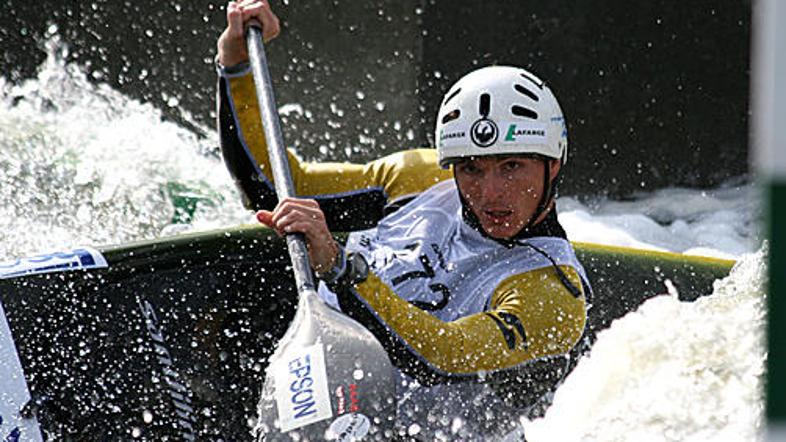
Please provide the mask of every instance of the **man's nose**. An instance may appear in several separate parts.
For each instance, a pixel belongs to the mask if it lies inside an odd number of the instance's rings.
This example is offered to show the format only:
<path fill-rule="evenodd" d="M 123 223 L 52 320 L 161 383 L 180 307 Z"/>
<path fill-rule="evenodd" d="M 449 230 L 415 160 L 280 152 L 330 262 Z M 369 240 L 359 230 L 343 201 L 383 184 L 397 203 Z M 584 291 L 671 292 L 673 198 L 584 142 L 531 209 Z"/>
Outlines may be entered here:
<path fill-rule="evenodd" d="M 492 202 L 499 201 L 506 193 L 510 192 L 510 183 L 508 178 L 504 174 L 493 172 L 487 174 L 483 187 L 484 191 L 484 199 L 488 202 Z"/>

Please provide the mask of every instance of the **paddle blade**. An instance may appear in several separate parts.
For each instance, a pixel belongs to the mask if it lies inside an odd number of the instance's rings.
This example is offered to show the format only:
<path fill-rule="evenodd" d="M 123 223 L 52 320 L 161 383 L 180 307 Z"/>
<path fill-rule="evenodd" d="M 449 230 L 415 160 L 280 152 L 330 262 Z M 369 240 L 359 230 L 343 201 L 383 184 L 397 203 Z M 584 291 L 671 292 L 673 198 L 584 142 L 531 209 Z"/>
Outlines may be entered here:
<path fill-rule="evenodd" d="M 259 419 L 255 432 L 259 440 L 335 440 L 339 441 L 362 440 L 392 440 L 396 406 L 395 395 L 395 373 L 386 353 L 371 333 L 358 323 L 344 315 L 331 309 L 311 290 L 301 294 L 297 314 L 270 361 L 258 409 Z"/>

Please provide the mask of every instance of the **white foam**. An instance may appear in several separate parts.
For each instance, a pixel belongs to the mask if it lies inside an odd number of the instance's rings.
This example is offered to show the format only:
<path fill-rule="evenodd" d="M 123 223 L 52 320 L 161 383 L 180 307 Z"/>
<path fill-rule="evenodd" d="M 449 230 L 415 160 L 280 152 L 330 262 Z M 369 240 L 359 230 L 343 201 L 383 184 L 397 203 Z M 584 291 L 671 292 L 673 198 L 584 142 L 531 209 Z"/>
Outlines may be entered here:
<path fill-rule="evenodd" d="M 765 253 L 761 251 L 742 257 L 728 277 L 715 283 L 713 295 L 686 304 L 671 296 L 660 296 L 652 299 L 599 334 L 590 356 L 582 360 L 557 393 L 553 404 L 544 418 L 525 425 L 528 440 L 535 441 L 744 441 L 756 440 L 762 420 L 763 408 L 760 392 L 765 356 L 763 343 L 765 323 L 764 308 Z"/>
<path fill-rule="evenodd" d="M 219 158 L 205 153 L 218 143 L 214 131 L 208 130 L 209 138 L 203 138 L 163 119 L 160 111 L 150 105 L 133 100 L 106 86 L 89 83 L 79 66 L 64 64 L 65 48 L 55 38 L 49 42 L 48 58 L 35 78 L 14 86 L 4 83 L 0 85 L 0 251 L 0 257 L 15 257 L 82 244 L 104 245 L 158 237 L 180 231 L 215 228 L 253 219 L 242 208 L 228 173 Z M 205 204 L 199 207 L 188 225 L 173 224 L 175 209 L 169 188 L 174 184 L 186 188 Z"/>
<path fill-rule="evenodd" d="M 646 194 L 640 194 L 632 201 L 596 200 L 584 204 L 573 198 L 563 198 L 559 200 L 560 218 L 571 240 L 606 244 L 724 258 L 734 258 L 755 250 L 762 244 L 758 222 L 760 215 L 760 197 L 754 184 L 742 182 L 728 184 L 716 189 L 700 190 L 681 188 L 669 188 Z"/>

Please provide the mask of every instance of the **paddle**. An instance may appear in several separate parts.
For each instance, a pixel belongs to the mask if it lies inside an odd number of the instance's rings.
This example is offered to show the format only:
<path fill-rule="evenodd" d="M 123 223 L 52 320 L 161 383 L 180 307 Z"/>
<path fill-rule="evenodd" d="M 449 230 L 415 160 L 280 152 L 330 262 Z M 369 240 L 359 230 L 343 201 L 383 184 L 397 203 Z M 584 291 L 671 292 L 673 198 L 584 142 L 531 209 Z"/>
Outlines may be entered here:
<path fill-rule="evenodd" d="M 302 234 L 286 235 L 299 297 L 297 312 L 293 321 L 270 360 L 258 410 L 258 423 L 255 431 L 260 440 L 290 440 L 299 436 L 299 440 L 338 440 L 345 441 L 362 439 L 392 440 L 395 411 L 395 381 L 393 368 L 384 349 L 368 330 L 350 318 L 329 308 L 317 295 L 313 276 L 310 268 L 305 240 Z M 277 195 L 280 200 L 295 195 L 294 187 L 283 141 L 259 23 L 252 23 L 247 30 L 246 39 Z"/>

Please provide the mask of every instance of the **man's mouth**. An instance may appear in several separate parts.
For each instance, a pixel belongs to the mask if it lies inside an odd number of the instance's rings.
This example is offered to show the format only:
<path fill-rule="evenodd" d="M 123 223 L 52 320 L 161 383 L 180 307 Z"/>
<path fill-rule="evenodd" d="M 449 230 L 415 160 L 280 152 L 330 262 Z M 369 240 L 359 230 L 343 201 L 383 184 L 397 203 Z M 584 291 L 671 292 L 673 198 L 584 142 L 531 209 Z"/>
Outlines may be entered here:
<path fill-rule="evenodd" d="M 510 222 L 512 218 L 513 212 L 512 210 L 483 210 L 484 216 L 490 221 L 495 224 L 501 224 Z"/>

